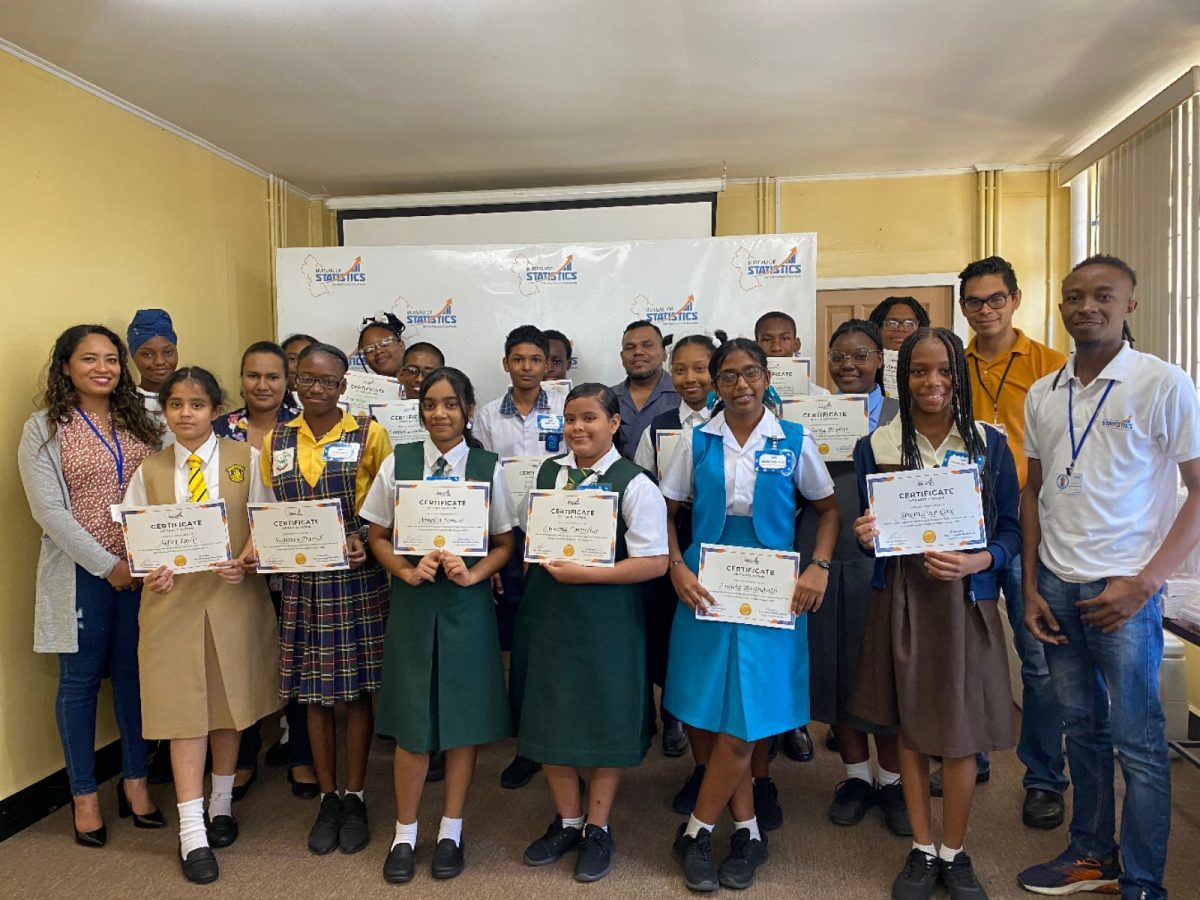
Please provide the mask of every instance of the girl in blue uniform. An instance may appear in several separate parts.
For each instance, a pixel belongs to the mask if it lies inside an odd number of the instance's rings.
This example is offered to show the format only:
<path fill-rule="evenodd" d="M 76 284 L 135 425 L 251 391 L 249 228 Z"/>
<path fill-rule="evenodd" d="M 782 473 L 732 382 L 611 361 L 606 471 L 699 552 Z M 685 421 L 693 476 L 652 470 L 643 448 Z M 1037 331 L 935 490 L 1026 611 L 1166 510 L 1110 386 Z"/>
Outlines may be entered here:
<path fill-rule="evenodd" d="M 664 704 L 687 725 L 713 734 L 712 751 L 691 819 L 679 829 L 674 851 L 684 870 L 685 883 L 691 890 L 712 891 L 719 885 L 742 889 L 754 883 L 756 867 L 767 858 L 767 847 L 755 817 L 750 762 L 755 741 L 809 721 L 807 629 L 803 614 L 818 607 L 827 587 L 829 563 L 841 522 L 831 480 L 816 446 L 799 425 L 780 421 L 764 402 L 770 379 L 765 354 L 756 343 L 740 338 L 719 347 L 708 365 L 720 401 L 709 422 L 684 435 L 664 474 L 661 489 L 668 502 L 669 571 L 680 601 L 672 628 Z M 792 551 L 799 496 L 808 500 L 820 516 L 810 563 L 795 584 L 793 599 L 795 630 L 696 620 L 695 612 L 714 602 L 696 577 L 701 542 Z M 735 819 L 731 850 L 718 871 L 712 862 L 711 831 L 726 805 Z M 688 498 L 693 498 L 692 544 L 681 548 L 674 515 Z"/>

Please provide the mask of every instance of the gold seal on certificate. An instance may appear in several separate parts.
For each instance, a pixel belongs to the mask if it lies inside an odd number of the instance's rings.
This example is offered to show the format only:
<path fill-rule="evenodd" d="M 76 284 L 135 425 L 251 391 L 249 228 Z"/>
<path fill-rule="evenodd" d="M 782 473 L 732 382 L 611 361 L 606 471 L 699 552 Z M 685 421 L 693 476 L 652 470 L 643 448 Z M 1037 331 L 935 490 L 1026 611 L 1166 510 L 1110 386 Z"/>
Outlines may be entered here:
<path fill-rule="evenodd" d="M 616 540 L 619 494 L 611 491 L 597 490 L 533 490 L 529 493 L 527 511 L 525 561 L 535 563 L 557 560 L 574 562 L 584 566 L 611 567 L 616 563 Z"/>
<path fill-rule="evenodd" d="M 767 368 L 771 375 L 771 383 L 781 398 L 785 400 L 810 394 L 811 358 L 785 357 L 769 357 L 767 361 Z"/>
<path fill-rule="evenodd" d="M 398 400 L 388 403 L 373 403 L 369 405 L 369 413 L 387 432 L 393 445 L 423 441 L 427 434 L 420 417 L 418 399 L 411 400 Z"/>
<path fill-rule="evenodd" d="M 822 458 L 828 461 L 847 461 L 852 459 L 855 443 L 869 431 L 868 394 L 840 394 L 836 395 L 799 397 L 783 400 L 783 419 L 802 424 L 816 443 Z"/>
<path fill-rule="evenodd" d="M 987 546 L 985 523 L 982 508 L 979 469 L 971 464 L 957 467 L 943 467 L 867 475 L 870 510 L 876 517 L 875 555 L 880 557 L 913 554 L 930 550 L 941 551 L 980 549 Z"/>
<path fill-rule="evenodd" d="M 662 480 L 667 465 L 677 448 L 683 432 L 681 429 L 661 429 L 655 432 L 657 468 L 658 480 Z"/>
<path fill-rule="evenodd" d="M 257 572 L 265 573 L 287 573 L 344 570 L 350 569 L 341 501 L 335 499 L 247 504 L 252 538 L 258 558 Z"/>
<path fill-rule="evenodd" d="M 792 604 L 795 585 L 800 573 L 800 558 L 798 553 L 756 548 L 751 548 L 701 543 L 698 580 L 716 602 L 705 610 L 697 609 L 696 618 L 700 620 L 729 622 L 792 630 L 795 626 Z"/>
<path fill-rule="evenodd" d="M 446 479 L 421 481 L 400 481 L 396 483 L 393 547 L 396 554 L 423 555 L 440 549 L 461 556 L 486 556 L 488 552 L 490 482 L 462 482 Z"/>
<path fill-rule="evenodd" d="M 178 574 L 210 570 L 210 563 L 232 560 L 225 506 L 223 499 L 198 503 L 166 504 L 141 507 L 119 507 L 120 517 L 130 572 L 135 576 L 145 576 L 162 565 L 168 565 Z"/>
<path fill-rule="evenodd" d="M 398 402 L 402 397 L 402 387 L 398 379 L 356 370 L 350 370 L 345 373 L 346 389 L 339 399 L 337 404 L 354 416 L 370 415 L 370 406 Z"/>
<path fill-rule="evenodd" d="M 503 468 L 505 480 L 508 487 L 513 510 L 519 510 L 524 508 L 527 496 L 535 484 L 538 471 L 548 457 L 542 456 L 519 456 L 515 457 L 503 457 L 500 461 Z"/>

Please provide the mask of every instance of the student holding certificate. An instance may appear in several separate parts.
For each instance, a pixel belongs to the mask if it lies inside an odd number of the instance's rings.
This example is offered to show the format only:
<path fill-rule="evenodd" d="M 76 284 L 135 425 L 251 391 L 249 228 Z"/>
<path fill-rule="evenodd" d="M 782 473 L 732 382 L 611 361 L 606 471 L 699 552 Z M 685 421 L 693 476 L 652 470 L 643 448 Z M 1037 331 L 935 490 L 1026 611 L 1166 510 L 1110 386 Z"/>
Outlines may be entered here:
<path fill-rule="evenodd" d="M 671 580 L 680 599 L 673 622 L 664 704 L 690 727 L 707 733 L 712 750 L 691 818 L 679 830 L 673 851 L 683 867 L 685 884 L 694 891 L 714 891 L 720 885 L 741 889 L 754 884 L 756 868 L 767 858 L 767 846 L 756 817 L 750 760 L 756 741 L 794 728 L 809 721 L 808 646 L 803 615 L 818 606 L 827 587 L 829 559 L 836 541 L 840 518 L 831 480 L 815 445 L 797 423 L 783 422 L 765 405 L 770 383 L 766 354 L 757 343 L 739 337 L 722 345 L 711 358 L 708 368 L 720 401 L 708 423 L 691 429 L 668 464 L 660 487 L 667 500 Z M 793 551 L 799 497 L 804 497 L 817 509 L 820 519 L 809 565 L 795 581 L 790 605 L 795 628 L 783 629 L 696 617 L 715 602 L 698 578 L 701 543 Z M 711 837 L 716 821 L 727 806 L 735 822 L 730 851 L 718 870 L 712 861 Z M 682 548 L 674 517 L 688 499 L 693 500 L 691 545 Z"/>
<path fill-rule="evenodd" d="M 433 878 L 452 878 L 463 872 L 463 812 L 479 746 L 511 736 L 512 730 L 490 586 L 492 577 L 512 555 L 514 522 L 507 485 L 497 455 L 482 449 L 466 429 L 475 408 L 473 387 L 465 374 L 455 368 L 438 368 L 422 381 L 419 398 L 426 440 L 395 446 L 392 461 L 379 470 L 362 509 L 372 553 L 391 575 L 391 600 L 385 647 L 383 680 L 376 719 L 377 732 L 395 739 L 394 772 L 397 810 L 395 835 L 382 871 L 387 882 L 404 883 L 413 879 L 418 809 L 432 752 L 445 751 L 446 784 L 443 814 L 432 861 Z M 485 482 L 491 486 L 488 514 L 489 543 L 486 557 L 463 557 L 442 549 L 420 556 L 401 556 L 394 553 L 392 530 L 397 508 L 397 481 Z"/>
<path fill-rule="evenodd" d="M 1005 636 L 997 606 L 998 576 L 1019 548 L 1018 485 L 1013 457 L 1002 432 L 974 421 L 969 376 L 962 342 L 951 330 L 920 328 L 900 346 L 897 371 L 900 415 L 857 443 L 854 462 L 859 482 L 859 508 L 866 511 L 854 521 L 854 535 L 869 554 L 880 531 L 868 506 L 867 476 L 873 473 L 961 465 L 978 465 L 987 547 L 977 552 L 941 551 L 876 559 L 857 679 L 850 706 L 850 718 L 863 729 L 878 733 L 899 732 L 902 785 L 913 834 L 913 847 L 891 890 L 894 900 L 927 900 L 940 876 L 953 898 L 986 897 L 963 847 L 976 776 L 975 753 L 1014 747 L 1015 738 Z M 929 795 L 929 756 L 943 756 L 943 841 L 940 850 L 934 846 Z"/>
<path fill-rule="evenodd" d="M 601 490 L 617 493 L 619 514 L 615 518 L 615 565 L 586 566 L 571 562 L 551 561 L 529 565 L 526 587 L 517 622 L 511 666 L 510 694 L 517 728 L 518 754 L 542 763 L 557 814 L 543 836 L 528 846 L 523 859 L 529 866 L 547 866 L 578 847 L 574 879 L 584 882 L 598 881 L 610 871 L 614 847 L 609 817 L 623 768 L 639 765 L 648 748 L 650 687 L 647 677 L 642 583 L 662 575 L 666 568 L 665 503 L 645 471 L 619 455 L 612 442 L 620 426 L 619 402 L 612 390 L 597 383 L 584 383 L 569 392 L 564 409 L 567 454 L 549 458 L 538 472 L 536 490 Z M 580 797 L 579 770 L 589 770 L 586 811 Z M 526 521 L 530 541 L 536 537 Z"/>
<path fill-rule="evenodd" d="M 124 499 L 126 507 L 224 500 L 231 547 L 242 556 L 214 566 L 212 573 L 175 574 L 169 565 L 160 566 L 147 576 L 139 616 L 143 736 L 169 741 L 180 824 L 179 852 L 184 876 L 196 883 L 214 882 L 220 873 L 211 847 L 227 847 L 238 838 L 238 825 L 231 808 L 241 731 L 281 707 L 275 666 L 278 650 L 276 620 L 264 580 L 255 576 L 245 579 L 242 559 L 252 554 L 246 503 L 270 499 L 259 475 L 258 451 L 245 443 L 217 438 L 212 424 L 219 415 L 223 394 L 213 375 L 200 367 L 185 367 L 172 373 L 160 389 L 159 400 L 175 443 L 147 458 L 133 476 Z M 210 745 L 212 754 L 212 789 L 206 816 L 203 797 L 205 765 Z"/>

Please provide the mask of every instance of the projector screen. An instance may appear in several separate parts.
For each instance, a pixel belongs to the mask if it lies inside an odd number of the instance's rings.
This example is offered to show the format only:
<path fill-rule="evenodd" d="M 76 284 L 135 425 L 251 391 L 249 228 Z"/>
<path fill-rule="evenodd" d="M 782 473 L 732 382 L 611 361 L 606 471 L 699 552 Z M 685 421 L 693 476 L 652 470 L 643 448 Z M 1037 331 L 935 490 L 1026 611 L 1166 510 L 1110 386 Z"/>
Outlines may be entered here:
<path fill-rule="evenodd" d="M 692 194 L 683 196 L 508 204 L 503 205 L 374 210 L 350 210 L 338 212 L 339 243 L 343 246 L 398 246 L 527 244 L 601 242 L 712 237 L 714 233 L 716 194 Z"/>

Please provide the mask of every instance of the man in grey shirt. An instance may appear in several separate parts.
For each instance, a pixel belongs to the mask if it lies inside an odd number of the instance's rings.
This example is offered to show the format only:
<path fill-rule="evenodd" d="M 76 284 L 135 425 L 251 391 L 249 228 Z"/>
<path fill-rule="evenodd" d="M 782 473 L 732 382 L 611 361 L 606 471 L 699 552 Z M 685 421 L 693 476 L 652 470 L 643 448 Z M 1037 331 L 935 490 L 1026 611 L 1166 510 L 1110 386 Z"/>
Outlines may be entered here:
<path fill-rule="evenodd" d="M 663 369 L 666 358 L 664 339 L 660 329 L 650 321 L 638 320 L 627 325 L 622 337 L 621 360 L 627 376 L 624 381 L 611 387 L 619 399 L 621 420 L 619 434 L 619 449 L 622 455 L 632 460 L 642 434 L 656 416 L 678 408 L 682 400 L 674 388 L 669 373 Z"/>

